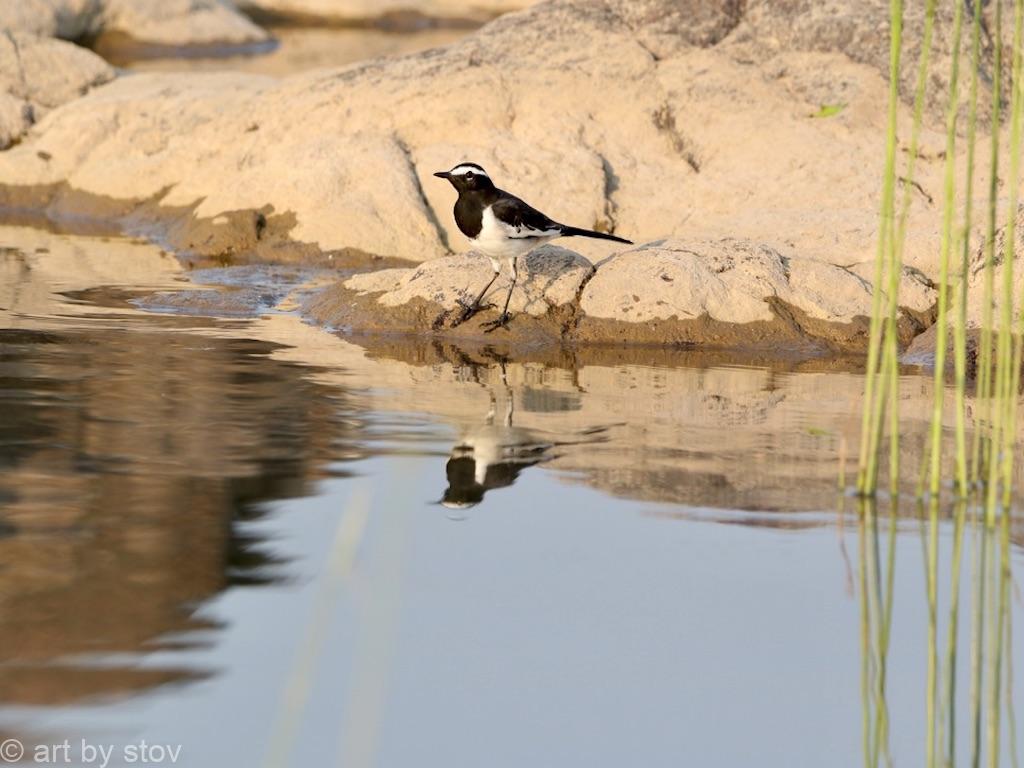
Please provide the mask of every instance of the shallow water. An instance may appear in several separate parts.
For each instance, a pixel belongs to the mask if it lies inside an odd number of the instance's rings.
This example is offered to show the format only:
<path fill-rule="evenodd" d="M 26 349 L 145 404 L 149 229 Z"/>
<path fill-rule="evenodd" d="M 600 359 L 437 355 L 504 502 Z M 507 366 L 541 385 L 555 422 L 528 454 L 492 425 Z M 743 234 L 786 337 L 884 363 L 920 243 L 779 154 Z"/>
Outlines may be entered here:
<path fill-rule="evenodd" d="M 193 317 L 165 298 L 193 288 L 176 260 L 144 243 L 0 227 L 0 710 L 0 735 L 35 749 L 68 743 L 69 764 L 82 764 L 82 745 L 111 748 L 124 764 L 143 745 L 165 747 L 142 764 L 185 765 L 505 766 L 862 765 L 862 714 L 877 703 L 862 688 L 864 618 L 861 596 L 874 591 L 871 537 L 850 499 L 841 513 L 837 477 L 852 472 L 862 384 L 858 359 L 760 359 L 732 354 L 601 349 L 550 352 L 526 358 L 401 339 L 352 341 L 306 325 L 293 312 L 297 295 L 325 274 L 257 269 L 200 272 L 204 311 Z M 893 632 L 885 666 L 893 764 L 920 764 L 924 754 L 927 627 L 921 524 L 905 504 L 895 537 Z M 908 369 L 902 380 L 905 462 L 915 467 L 930 406 L 931 378 Z M 969 620 L 960 624 L 959 755 L 966 754 Z M 1011 647 L 1013 689 L 1023 686 L 1019 630 Z M 1023 537 L 1017 522 L 1010 556 L 1019 572 Z M 969 607 L 973 584 L 965 555 L 963 601 Z M 944 593 L 951 578 L 947 553 L 939 577 Z M 1009 714 L 1003 714 L 1004 755 L 1009 753 Z M 943 522 L 942 545 L 948 554 L 952 525 Z"/>
<path fill-rule="evenodd" d="M 97 52 L 112 64 L 134 71 L 189 71 L 200 72 L 229 70 L 280 77 L 299 72 L 315 69 L 339 67 L 370 59 L 404 55 L 450 44 L 468 34 L 472 27 L 463 25 L 391 30 L 378 28 L 325 26 L 315 27 L 286 26 L 269 28 L 272 38 L 269 42 L 238 46 L 163 47 L 141 44 L 128 39 L 110 35 L 100 39 L 96 46 Z"/>

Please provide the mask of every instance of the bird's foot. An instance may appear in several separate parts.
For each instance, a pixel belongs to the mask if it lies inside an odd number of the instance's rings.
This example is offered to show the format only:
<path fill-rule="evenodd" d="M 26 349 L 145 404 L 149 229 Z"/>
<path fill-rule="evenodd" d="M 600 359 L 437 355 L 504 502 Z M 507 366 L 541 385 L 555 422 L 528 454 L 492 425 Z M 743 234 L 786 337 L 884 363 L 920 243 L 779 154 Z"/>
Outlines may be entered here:
<path fill-rule="evenodd" d="M 479 312 L 494 306 L 493 304 L 482 304 L 475 302 L 471 302 L 461 299 L 457 299 L 457 304 L 462 308 L 462 312 L 453 320 L 451 327 L 454 328 L 469 320 Z"/>
<path fill-rule="evenodd" d="M 509 323 L 513 316 L 507 312 L 504 312 L 495 320 L 483 323 L 481 327 L 485 328 L 485 333 L 490 333 L 499 328 L 507 328 Z"/>

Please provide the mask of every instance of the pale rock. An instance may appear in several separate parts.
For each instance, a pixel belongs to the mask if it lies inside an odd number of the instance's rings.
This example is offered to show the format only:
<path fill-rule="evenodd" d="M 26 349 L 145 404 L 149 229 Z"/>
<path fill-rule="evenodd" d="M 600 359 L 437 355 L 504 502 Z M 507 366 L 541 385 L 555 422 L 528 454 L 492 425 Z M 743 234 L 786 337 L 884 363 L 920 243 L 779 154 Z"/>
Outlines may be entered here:
<path fill-rule="evenodd" d="M 33 110 L 29 103 L 8 93 L 0 91 L 0 150 L 5 149 L 23 136 L 31 126 L 33 121 Z"/>
<path fill-rule="evenodd" d="M 96 36 L 105 32 L 120 32 L 137 41 L 156 44 L 180 46 L 211 43 L 236 44 L 266 40 L 268 34 L 236 9 L 231 0 L 0 0 L 0 29 L 9 31 L 74 40 Z"/>
<path fill-rule="evenodd" d="M 96 34 L 101 29 L 104 4 L 104 0 L 0 0 L 0 29 L 7 31 L 73 40 Z"/>
<path fill-rule="evenodd" d="M 594 277 L 587 283 L 581 298 L 581 308 L 588 317 L 636 322 L 670 319 L 695 319 L 706 315 L 715 320 L 737 324 L 774 319 L 768 299 L 778 299 L 805 312 L 812 318 L 840 323 L 871 314 L 870 284 L 832 264 L 784 255 L 769 245 L 752 241 L 725 238 L 718 240 L 670 240 L 653 242 L 614 256 L 600 264 Z"/>
<path fill-rule="evenodd" d="M 344 283 L 345 287 L 363 294 L 380 294 L 376 300 L 384 307 L 398 307 L 420 298 L 449 310 L 456 309 L 460 302 L 472 301 L 493 276 L 490 260 L 475 253 L 432 260 L 412 269 L 390 269 L 353 276 Z M 509 306 L 510 312 L 541 316 L 546 315 L 551 308 L 574 304 L 582 285 L 593 272 L 592 265 L 574 252 L 548 244 L 518 260 L 518 277 Z M 507 294 L 510 278 L 506 268 L 484 299 L 501 307 Z"/>
<path fill-rule="evenodd" d="M 855 62 L 869 66 L 886 77 L 890 66 L 889 1 L 880 0 L 749 0 L 731 41 L 740 55 L 764 58 L 776 53 L 795 52 L 839 52 Z M 936 3 L 924 108 L 936 119 L 941 119 L 946 107 L 953 46 L 954 3 Z M 924 3 L 907 3 L 903 8 L 901 64 L 899 74 L 901 98 L 909 105 L 914 99 L 924 36 L 925 8 Z M 1004 19 L 1013 18 L 1013 0 L 996 0 L 983 3 L 984 40 L 982 44 L 980 89 L 987 91 L 995 79 L 991 32 L 995 27 L 995 4 L 1002 3 Z M 963 43 L 960 56 L 961 73 L 969 72 L 971 3 L 963 5 Z M 1012 44 L 1012 24 L 1003 23 L 1003 42 L 1007 50 Z M 959 100 L 962 110 L 967 108 L 968 90 L 960 81 Z M 814 73 L 819 83 L 836 79 L 825 71 Z M 1009 67 L 1004 63 L 1004 86 L 1009 87 Z M 979 110 L 979 122 L 987 124 L 987 110 Z M 981 95 L 981 103 L 987 103 L 988 95 Z M 828 103 L 840 103 L 833 95 Z"/>
<path fill-rule="evenodd" d="M 227 44 L 239 44 L 266 40 L 267 33 L 238 11 L 231 3 L 224 0 L 104 0 L 104 31 L 120 31 L 136 40 L 154 44 L 178 46 L 216 43 Z"/>
<path fill-rule="evenodd" d="M 32 125 L 50 110 L 79 97 L 90 89 L 114 78 L 114 70 L 92 52 L 64 41 L 7 31 L 0 34 L 0 148 L 5 148 L 25 134 Z"/>

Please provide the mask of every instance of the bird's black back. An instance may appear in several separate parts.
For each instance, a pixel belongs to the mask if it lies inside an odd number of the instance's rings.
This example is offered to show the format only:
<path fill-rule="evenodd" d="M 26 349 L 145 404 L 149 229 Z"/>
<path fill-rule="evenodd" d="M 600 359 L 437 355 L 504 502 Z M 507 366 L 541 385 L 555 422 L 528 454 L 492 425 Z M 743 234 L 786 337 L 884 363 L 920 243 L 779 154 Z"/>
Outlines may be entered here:
<path fill-rule="evenodd" d="M 485 190 L 462 191 L 455 205 L 454 214 L 457 225 L 462 233 L 474 240 L 482 231 L 483 212 L 489 205 L 497 219 L 514 227 L 524 227 L 541 231 L 554 229 L 561 226 L 516 196 L 496 188 Z"/>
<path fill-rule="evenodd" d="M 515 227 L 524 227 L 541 232 L 559 228 L 562 226 L 554 221 L 519 198 L 503 192 L 501 197 L 492 204 L 492 211 L 497 219 Z"/>

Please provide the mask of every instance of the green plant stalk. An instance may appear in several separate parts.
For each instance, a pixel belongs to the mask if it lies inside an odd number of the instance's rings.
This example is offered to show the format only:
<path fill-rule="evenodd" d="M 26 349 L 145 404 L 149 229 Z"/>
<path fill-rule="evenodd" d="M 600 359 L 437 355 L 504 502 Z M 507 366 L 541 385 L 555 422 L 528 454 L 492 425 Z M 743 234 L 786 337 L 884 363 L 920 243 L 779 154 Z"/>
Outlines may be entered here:
<path fill-rule="evenodd" d="M 990 730 L 994 732 L 995 750 L 999 750 L 1000 714 L 999 700 L 1002 682 L 1002 665 L 1008 648 L 1012 651 L 1012 646 L 1004 645 L 1010 618 L 1010 589 L 1012 581 L 1012 565 L 1010 545 L 1011 508 L 1006 505 L 1003 510 L 1000 540 L 1000 553 L 998 615 L 997 633 L 998 639 L 995 653 L 994 686 L 991 699 L 995 702 L 994 714 L 995 724 Z M 996 760 L 994 765 L 998 765 L 998 754 Z M 1016 753 L 1013 758 L 1016 762 Z"/>
<path fill-rule="evenodd" d="M 899 491 L 899 409 L 898 332 L 899 292 L 902 273 L 902 257 L 906 236 L 907 221 L 912 198 L 911 191 L 917 159 L 933 33 L 936 4 L 935 0 L 926 0 L 922 47 L 918 68 L 911 130 L 910 151 L 907 166 L 904 193 L 897 223 L 895 237 L 891 240 L 888 267 L 888 307 L 885 340 L 885 355 L 889 381 L 890 459 L 890 491 L 895 500 Z"/>
<path fill-rule="evenodd" d="M 867 568 L 870 582 L 869 595 L 869 602 L 874 630 L 872 639 L 873 681 L 872 693 L 875 713 L 874 734 L 872 746 L 872 763 L 878 766 L 882 744 L 881 733 L 882 712 L 884 705 L 884 680 L 882 676 L 882 646 L 879 640 L 882 634 L 882 617 L 884 610 L 881 582 L 881 570 L 879 550 L 877 507 L 872 499 L 867 554 L 868 559 Z"/>
<path fill-rule="evenodd" d="M 1017 733 L 1017 723 L 1013 698 L 1013 653 L 1012 630 L 1012 604 L 1008 599 L 1007 603 L 1005 647 L 1010 650 L 1005 655 L 1005 702 L 1009 735 L 1009 744 L 1011 761 L 1014 768 L 1019 768 Z M 1012 572 L 1005 574 L 1009 586 L 1013 584 Z"/>
<path fill-rule="evenodd" d="M 955 759 L 956 725 L 955 707 L 956 687 L 957 643 L 959 624 L 959 603 L 961 572 L 962 552 L 966 515 L 966 500 L 960 499 L 954 511 L 954 526 L 953 549 L 951 565 L 950 605 L 947 638 L 946 673 L 945 677 L 946 727 L 946 764 L 953 765 Z"/>
<path fill-rule="evenodd" d="M 971 39 L 971 77 L 969 89 L 969 99 L 964 217 L 960 233 L 961 259 L 954 332 L 955 401 L 956 466 L 956 483 L 958 498 L 965 499 L 969 492 L 968 457 L 966 435 L 966 369 L 968 282 L 973 193 L 980 57 L 980 0 L 976 0 L 973 4 Z"/>
<path fill-rule="evenodd" d="M 1002 115 L 1001 95 L 1002 49 L 1002 3 L 995 3 L 994 60 L 994 83 L 992 89 L 990 164 L 987 225 L 984 249 L 983 293 L 982 318 L 979 347 L 977 397 L 979 405 L 981 423 L 975 434 L 972 476 L 974 483 L 978 483 L 987 471 L 992 459 L 992 355 L 994 276 L 994 256 L 997 209 L 999 166 L 999 138 Z"/>
<path fill-rule="evenodd" d="M 872 480 L 870 444 L 877 441 L 873 433 L 873 417 L 875 399 L 881 395 L 875 392 L 882 337 L 882 294 L 881 289 L 886 250 L 891 237 L 895 195 L 895 163 L 897 144 L 897 126 L 899 99 L 899 78 L 902 31 L 902 0 L 890 0 L 890 25 L 891 33 L 890 46 L 889 91 L 885 160 L 883 177 L 879 232 L 876 254 L 866 377 L 861 430 L 861 442 L 858 469 L 857 491 L 862 495 L 874 493 L 876 483 Z"/>
<path fill-rule="evenodd" d="M 896 546 L 899 500 L 895 495 L 891 501 L 887 547 L 886 578 L 883 619 L 879 640 L 880 654 L 880 691 L 881 707 L 879 715 L 879 737 L 884 749 L 887 765 L 892 768 L 892 760 L 889 744 L 889 719 L 886 698 L 886 681 L 887 659 L 893 618 Z"/>
<path fill-rule="evenodd" d="M 1009 587 L 1009 510 L 1005 508 L 1002 515 L 1000 557 L 995 570 L 997 601 L 992 615 L 996 625 L 990 636 L 991 640 L 990 659 L 990 677 L 988 735 L 988 752 L 990 768 L 996 768 L 1000 760 L 1001 695 L 1003 646 L 1005 618 L 1008 609 Z"/>
<path fill-rule="evenodd" d="M 890 435 L 889 454 L 890 458 L 889 469 L 890 493 L 894 503 L 899 493 L 900 463 L 899 404 L 899 383 L 897 317 L 898 309 L 897 298 L 890 300 L 889 329 L 887 336 L 886 356 L 887 360 L 886 370 L 889 376 L 890 406 L 889 404 Z M 892 274 L 895 285 L 890 285 L 891 296 L 898 297 L 899 290 L 900 260 L 898 254 L 894 260 Z"/>
<path fill-rule="evenodd" d="M 869 655 L 871 651 L 870 641 L 871 633 L 871 623 L 869 613 L 866 555 L 866 529 L 867 525 L 865 503 L 860 506 L 859 527 L 859 542 L 860 546 L 859 569 L 861 619 L 860 628 L 861 654 L 862 738 L 862 746 L 865 768 L 872 768 L 873 764 L 870 758 L 873 754 L 872 733 L 870 669 Z"/>
<path fill-rule="evenodd" d="M 888 393 L 892 380 L 889 374 L 890 359 L 888 354 L 883 354 L 881 364 L 881 368 L 878 373 L 878 390 L 870 410 L 871 416 L 869 432 L 869 448 L 867 456 L 866 474 L 867 490 L 861 490 L 862 495 L 874 496 L 877 488 L 878 470 L 878 462 L 886 407 L 890 399 Z"/>
<path fill-rule="evenodd" d="M 1020 172 L 1021 104 L 1021 60 L 1020 49 L 1024 4 L 1021 0 L 1015 0 L 1011 89 L 1010 134 L 1009 212 L 1004 239 L 1002 294 L 996 365 L 996 400 L 993 425 L 993 459 L 990 467 L 986 510 L 988 525 L 994 526 L 998 501 L 997 497 L 999 481 L 1003 482 L 1002 500 L 1006 507 L 1011 492 L 1014 431 L 1016 404 L 1013 387 L 1017 377 L 1012 368 L 1016 358 L 1019 365 L 1019 352 L 1013 349 L 1014 314 L 1013 309 L 1013 282 L 1015 247 L 1015 223 L 1017 208 L 1017 190 Z"/>
<path fill-rule="evenodd" d="M 1013 49 L 1010 146 L 1009 211 L 1004 244 L 1003 283 L 1004 290 L 1002 314 L 1006 330 L 1006 345 L 1013 344 L 1013 350 L 1007 361 L 1009 368 L 1004 374 L 1004 407 L 1006 411 L 1001 439 L 1002 475 L 1002 503 L 1004 515 L 1008 514 L 1012 493 L 1012 474 L 1016 433 L 1017 398 L 1016 394 L 1019 388 L 1021 356 L 1021 341 L 1018 322 L 1013 312 L 1013 283 L 1016 237 L 1015 231 L 1017 212 L 1018 189 L 1020 174 L 1022 99 L 1022 66 L 1021 44 L 1024 33 L 1024 1 L 1016 0 L 1014 7 L 1015 11 Z"/>
<path fill-rule="evenodd" d="M 939 500 L 936 494 L 929 499 L 928 518 L 927 568 L 926 576 L 928 612 L 928 645 L 926 699 L 926 767 L 933 768 L 935 764 L 936 740 L 937 664 L 937 608 L 938 596 L 937 583 L 938 561 L 938 512 Z"/>
<path fill-rule="evenodd" d="M 946 136 L 944 176 L 944 198 L 940 247 L 940 257 L 937 328 L 933 380 L 933 409 L 930 428 L 930 478 L 929 491 L 932 497 L 938 498 L 941 485 L 941 444 L 944 401 L 944 385 L 948 337 L 949 271 L 950 258 L 953 245 L 953 225 L 955 201 L 955 168 L 956 130 L 958 107 L 959 63 L 962 33 L 962 3 L 958 1 L 954 3 L 953 39 L 951 58 L 949 96 L 946 118 Z M 932 520 L 937 526 L 937 518 Z"/>
<path fill-rule="evenodd" d="M 971 655 L 971 740 L 970 751 L 972 768 L 980 768 L 982 737 L 983 653 L 985 638 L 984 618 L 985 614 L 988 559 L 988 528 L 984 520 L 978 520 L 984 512 L 983 507 L 974 518 L 977 558 L 973 564 L 972 577 L 976 585 L 976 590 L 972 628 Z"/>
<path fill-rule="evenodd" d="M 892 765 L 889 743 L 889 717 L 886 699 L 887 679 L 887 658 L 891 635 L 894 590 L 896 539 L 898 512 L 895 504 L 891 507 L 887 557 L 884 572 L 885 586 L 883 591 L 883 571 L 877 509 L 873 499 L 862 499 L 861 556 L 861 578 L 862 642 L 865 654 L 862 666 L 862 693 L 865 702 L 864 707 L 863 737 L 865 750 L 865 764 L 877 766 L 883 753 L 887 765 Z M 871 722 L 872 706 L 874 718 Z"/>
<path fill-rule="evenodd" d="M 936 709 L 938 665 L 937 621 L 938 603 L 938 508 L 941 485 L 941 445 L 944 402 L 944 385 L 948 336 L 949 266 L 954 236 L 956 126 L 958 110 L 959 64 L 962 35 L 962 2 L 954 2 L 954 13 L 949 92 L 946 119 L 946 152 L 944 174 L 944 198 L 940 252 L 940 265 L 937 328 L 933 385 L 933 408 L 930 433 L 930 455 L 928 572 L 927 577 L 929 623 L 928 630 L 929 651 L 928 660 L 927 705 L 928 728 L 926 762 L 930 768 L 936 764 Z M 939 741 L 943 741 L 944 717 L 938 721 Z M 965 460 L 958 434 L 958 465 Z M 947 687 L 949 709 L 952 713 L 952 691 Z M 950 653 L 954 653 L 955 636 L 949 640 Z M 948 676 L 955 658 L 949 661 Z M 955 606 L 955 593 L 950 597 Z"/>

